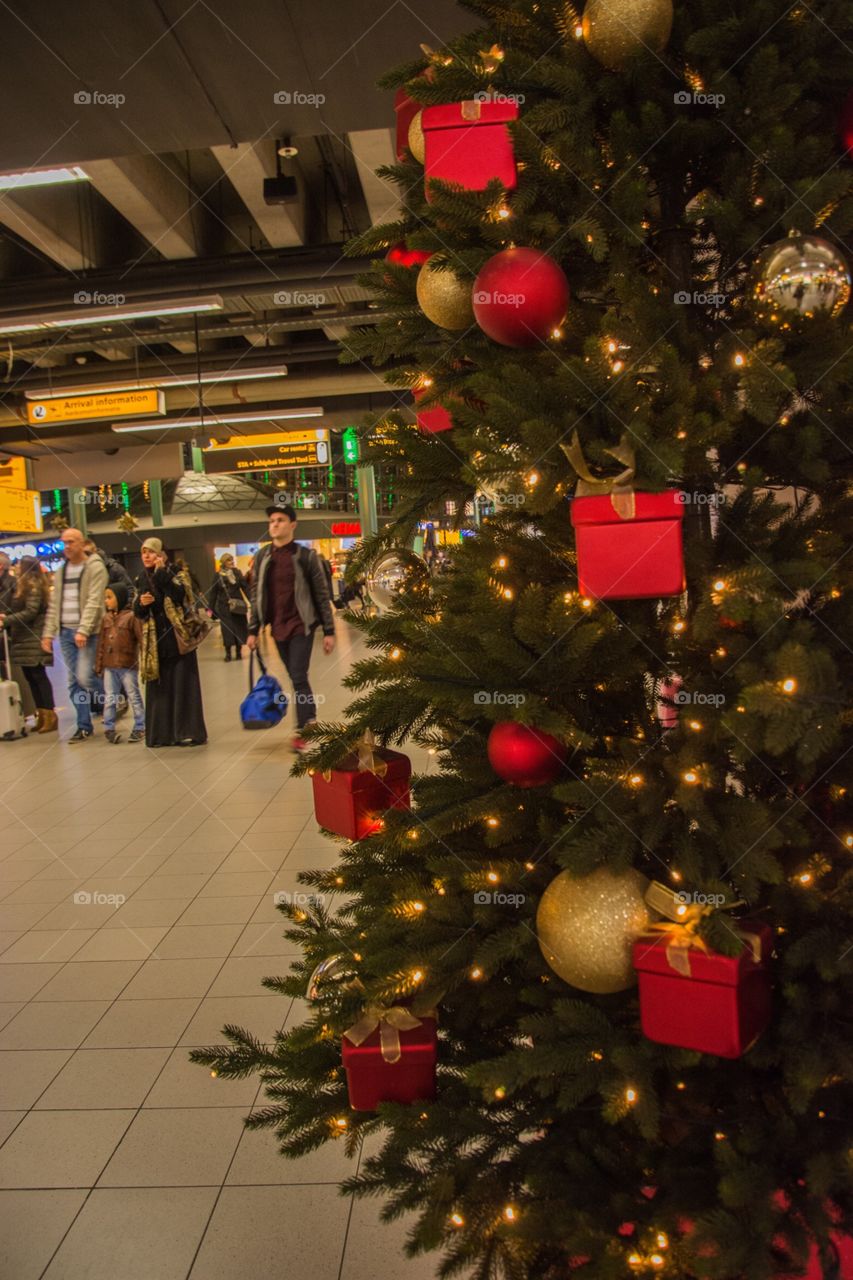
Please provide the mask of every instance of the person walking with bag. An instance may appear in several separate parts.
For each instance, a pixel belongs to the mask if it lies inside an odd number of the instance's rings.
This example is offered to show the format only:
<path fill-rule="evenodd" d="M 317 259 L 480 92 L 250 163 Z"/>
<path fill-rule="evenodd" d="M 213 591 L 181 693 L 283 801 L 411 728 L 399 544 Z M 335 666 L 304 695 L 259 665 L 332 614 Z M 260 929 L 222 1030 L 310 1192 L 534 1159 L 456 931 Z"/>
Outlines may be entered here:
<path fill-rule="evenodd" d="M 192 592 L 173 565 L 169 564 L 160 539 L 151 536 L 141 545 L 143 571 L 136 580 L 136 596 L 132 609 L 143 625 L 139 663 L 139 677 L 146 685 L 145 712 L 145 742 L 148 747 L 201 745 L 207 741 L 197 657 L 193 644 L 198 644 L 197 636 L 190 636 L 188 618 L 192 603 Z"/>
<path fill-rule="evenodd" d="M 220 560 L 219 570 L 208 593 L 208 605 L 220 622 L 226 662 L 231 662 L 231 650 L 233 646 L 235 659 L 242 659 L 242 647 L 248 640 L 249 587 L 243 574 L 235 564 L 234 556 L 230 553 L 225 553 Z"/>
<path fill-rule="evenodd" d="M 10 602 L 9 612 L 0 616 L 0 627 L 9 634 L 11 664 L 20 667 L 32 693 L 37 715 L 36 732 L 45 733 L 57 731 L 58 723 L 52 687 L 45 668 L 53 663 L 53 654 L 42 647 L 41 638 L 46 621 L 50 588 L 49 580 L 35 557 L 25 556 L 19 561 L 15 590 Z"/>
<path fill-rule="evenodd" d="M 99 629 L 104 610 L 104 591 L 107 584 L 107 568 L 98 556 L 94 556 L 87 560 L 83 549 L 84 537 L 79 529 L 69 527 L 63 531 L 64 561 L 54 572 L 53 591 L 48 605 L 41 644 L 44 653 L 52 653 L 53 639 L 58 636 L 62 656 L 67 673 L 69 695 L 76 714 L 77 727 L 69 742 L 76 743 L 91 738 L 93 733 L 92 712 L 94 703 L 99 711 L 102 705 L 102 684 L 93 669 Z"/>
<path fill-rule="evenodd" d="M 273 505 L 266 509 L 271 543 L 261 547 L 255 555 L 252 568 L 252 587 L 248 645 L 251 651 L 257 648 L 260 629 L 268 624 L 280 656 L 293 685 L 296 705 L 297 731 L 293 741 L 294 750 L 302 751 L 306 745 L 301 731 L 316 718 L 316 703 L 308 678 L 309 665 L 315 630 L 322 625 L 324 653 L 331 654 L 335 644 L 335 626 L 326 576 L 316 552 L 295 542 L 296 514 L 294 507 Z"/>

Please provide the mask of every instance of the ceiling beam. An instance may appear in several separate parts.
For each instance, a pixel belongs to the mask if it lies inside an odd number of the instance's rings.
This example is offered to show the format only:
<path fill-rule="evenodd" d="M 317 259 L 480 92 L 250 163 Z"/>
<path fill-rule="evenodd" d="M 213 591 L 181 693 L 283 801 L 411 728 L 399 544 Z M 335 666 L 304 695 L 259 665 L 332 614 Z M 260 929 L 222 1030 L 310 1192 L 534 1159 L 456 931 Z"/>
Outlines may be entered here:
<path fill-rule="evenodd" d="M 200 251 L 190 207 L 195 203 L 195 196 L 181 177 L 173 172 L 162 159 L 145 154 L 112 160 L 87 161 L 84 168 L 93 186 L 164 258 L 174 260 L 196 257 Z M 196 205 L 197 217 L 202 216 L 202 205 Z"/>
<path fill-rule="evenodd" d="M 263 200 L 263 179 L 276 176 L 276 161 L 275 142 L 266 139 L 256 143 L 242 143 L 236 146 L 213 146 L 211 150 L 270 246 L 275 249 L 296 246 L 304 244 L 305 216 L 304 183 L 300 182 L 298 199 L 292 204 L 269 206 Z"/>
<path fill-rule="evenodd" d="M 355 131 L 348 134 L 349 142 L 355 162 L 372 225 L 395 220 L 400 216 L 400 205 L 398 192 L 392 184 L 377 177 L 376 170 L 382 166 L 397 163 L 391 130 L 387 128 Z"/>
<path fill-rule="evenodd" d="M 36 249 L 44 256 L 68 271 L 74 272 L 93 268 L 96 264 L 83 244 L 79 217 L 70 215 L 64 199 L 65 193 L 58 190 L 41 188 L 22 191 L 15 196 L 6 193 L 0 200 L 0 222 Z"/>

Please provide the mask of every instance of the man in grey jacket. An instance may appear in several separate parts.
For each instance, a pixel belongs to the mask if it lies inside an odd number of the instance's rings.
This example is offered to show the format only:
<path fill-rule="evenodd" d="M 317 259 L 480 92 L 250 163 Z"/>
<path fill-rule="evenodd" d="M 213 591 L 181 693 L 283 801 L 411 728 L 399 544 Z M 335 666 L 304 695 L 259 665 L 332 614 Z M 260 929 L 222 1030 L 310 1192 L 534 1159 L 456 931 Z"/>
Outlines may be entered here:
<path fill-rule="evenodd" d="M 324 634 L 323 647 L 326 654 L 331 654 L 335 643 L 335 629 L 327 580 L 317 553 L 295 542 L 296 513 L 293 507 L 276 505 L 266 508 L 271 543 L 258 549 L 253 561 L 248 647 L 256 649 L 260 628 L 268 625 L 294 689 L 298 728 L 292 744 L 297 751 L 305 748 L 301 730 L 316 718 L 316 702 L 307 676 L 315 630 L 321 624 Z"/>
<path fill-rule="evenodd" d="M 108 580 L 107 568 L 98 556 L 85 557 L 83 533 L 75 528 L 67 528 L 62 534 L 65 561 L 54 573 L 53 589 L 48 607 L 41 644 L 46 653 L 51 651 L 54 638 L 58 636 L 62 657 L 66 667 L 69 695 L 76 714 L 76 730 L 69 741 L 80 742 L 93 735 L 92 700 L 98 697 L 100 683 L 94 671 L 95 657 L 100 626 L 105 608 L 104 593 Z"/>

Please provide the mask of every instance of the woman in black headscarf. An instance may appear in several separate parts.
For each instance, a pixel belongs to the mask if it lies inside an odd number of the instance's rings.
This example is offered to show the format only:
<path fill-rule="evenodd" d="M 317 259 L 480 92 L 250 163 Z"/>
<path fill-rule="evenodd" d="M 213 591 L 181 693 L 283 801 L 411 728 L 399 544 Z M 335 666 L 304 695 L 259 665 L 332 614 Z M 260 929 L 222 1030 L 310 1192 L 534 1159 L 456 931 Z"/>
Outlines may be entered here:
<path fill-rule="evenodd" d="M 226 662 L 231 661 L 231 648 L 234 648 L 236 660 L 242 658 L 242 648 L 248 637 L 249 588 L 241 571 L 236 567 L 233 554 L 225 553 L 220 560 L 219 570 L 208 593 L 208 605 L 220 622 Z"/>
<path fill-rule="evenodd" d="M 152 537 L 144 542 L 141 549 L 143 572 L 137 579 L 134 612 L 143 623 L 143 639 L 140 657 L 140 678 L 146 682 L 145 740 L 148 747 L 201 745 L 207 741 L 196 651 L 181 654 L 172 618 L 184 608 L 187 597 L 187 588 L 175 568 L 169 564 L 160 539 Z"/>

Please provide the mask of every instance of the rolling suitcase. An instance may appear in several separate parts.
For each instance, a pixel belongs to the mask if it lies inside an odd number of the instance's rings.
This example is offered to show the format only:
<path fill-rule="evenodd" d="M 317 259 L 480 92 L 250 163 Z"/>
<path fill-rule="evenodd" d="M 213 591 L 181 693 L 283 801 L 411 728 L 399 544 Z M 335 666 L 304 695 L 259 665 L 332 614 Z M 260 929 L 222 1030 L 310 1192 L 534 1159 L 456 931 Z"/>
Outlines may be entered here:
<path fill-rule="evenodd" d="M 0 738 L 10 740 L 26 736 L 26 731 L 19 685 L 8 678 L 12 670 L 9 651 L 8 636 L 4 628 L 3 635 L 5 665 L 4 674 L 6 678 L 0 680 Z"/>

